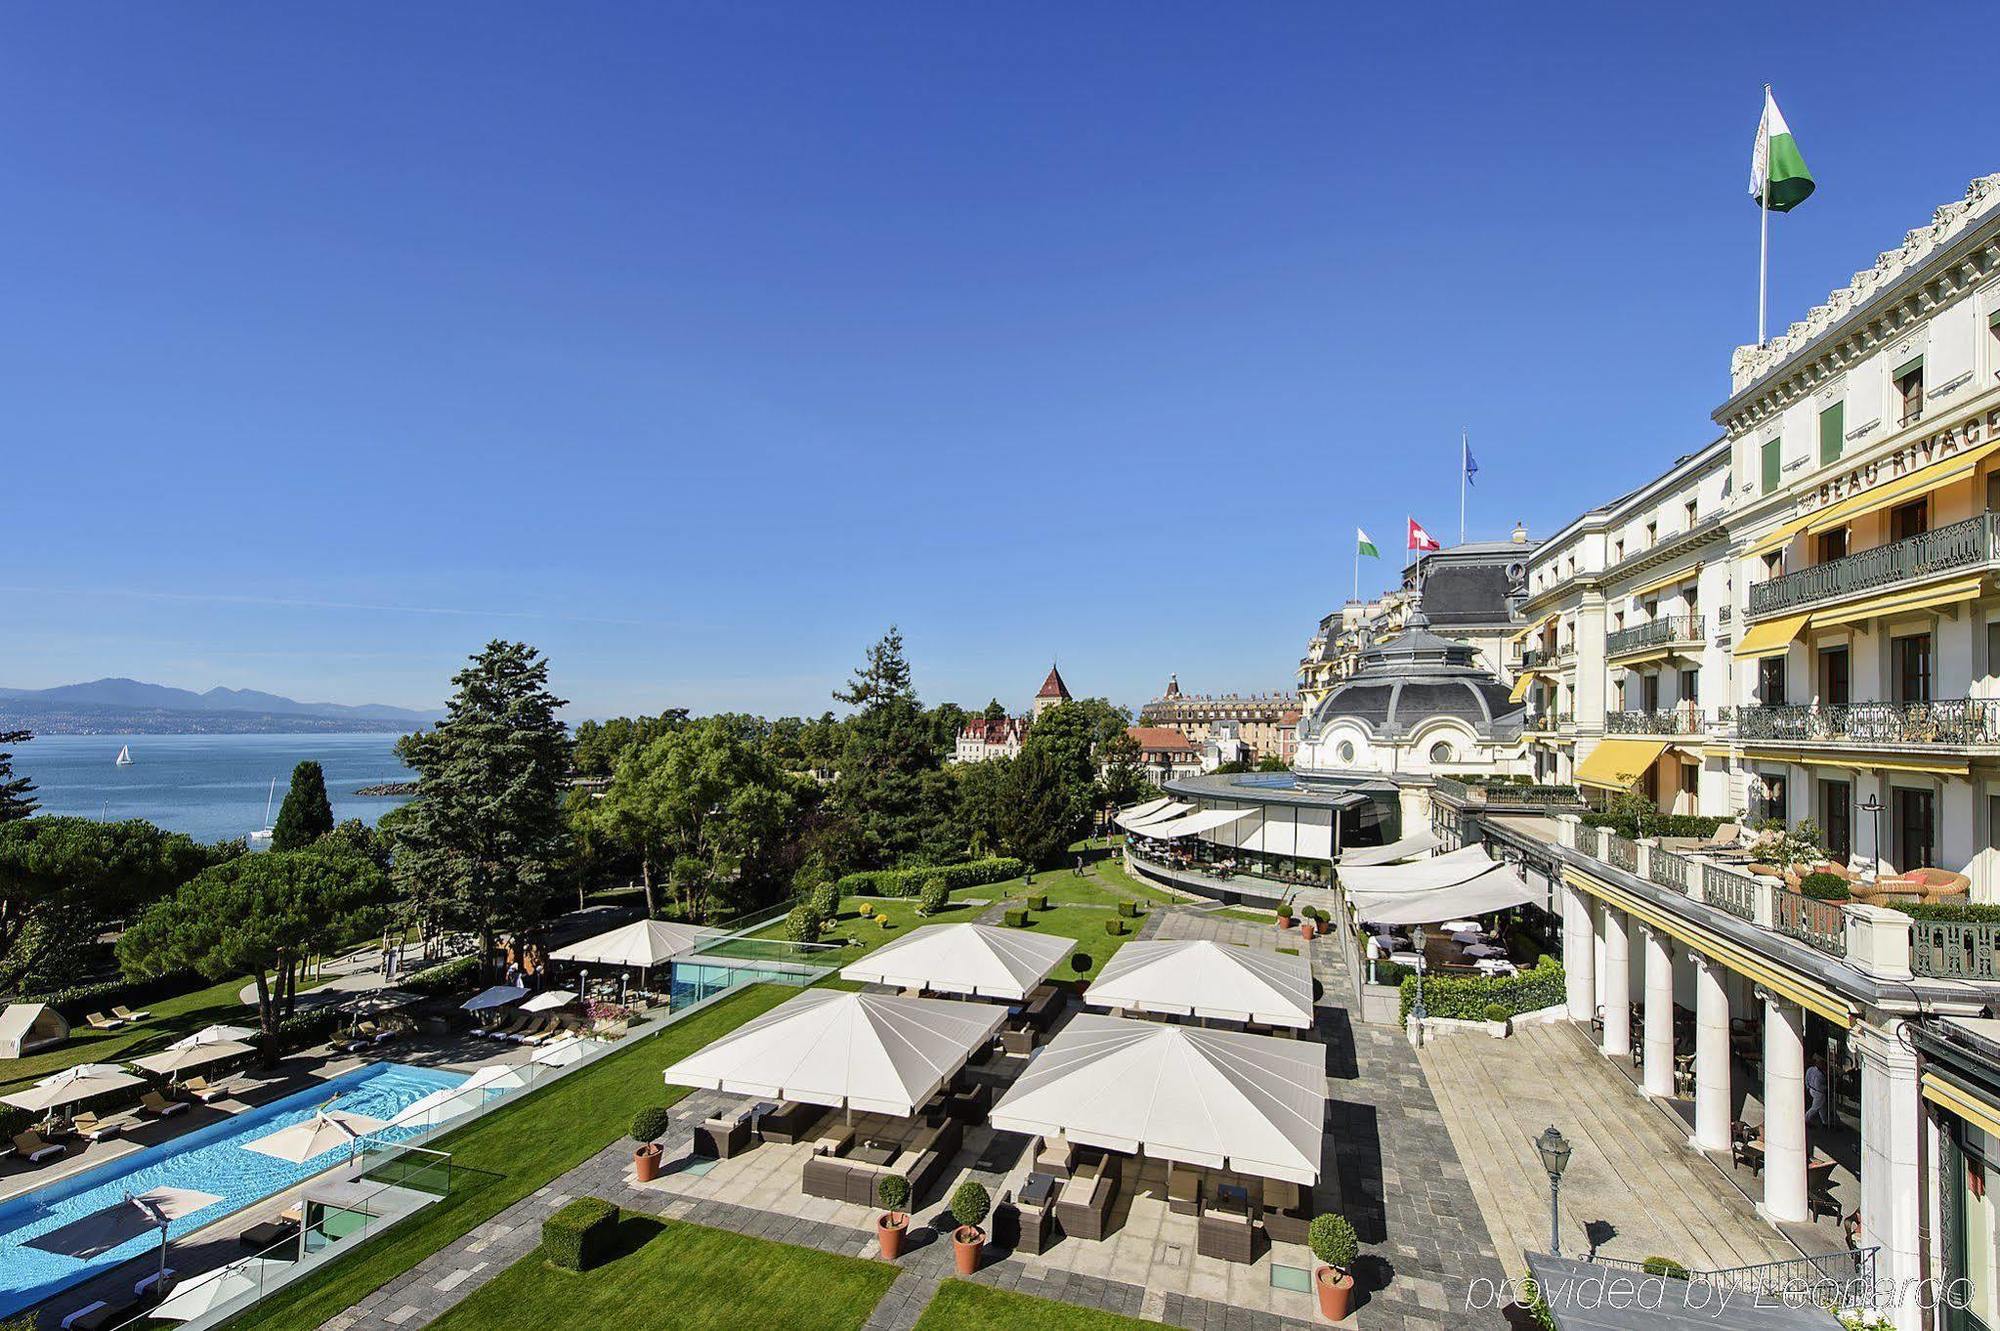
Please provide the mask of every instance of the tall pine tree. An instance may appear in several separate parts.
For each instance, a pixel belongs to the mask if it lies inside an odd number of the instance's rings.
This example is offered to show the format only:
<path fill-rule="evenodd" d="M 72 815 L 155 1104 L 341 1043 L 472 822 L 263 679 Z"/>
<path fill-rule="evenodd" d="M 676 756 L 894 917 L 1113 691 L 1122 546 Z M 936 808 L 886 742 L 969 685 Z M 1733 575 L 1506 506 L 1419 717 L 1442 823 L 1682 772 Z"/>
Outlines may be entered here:
<path fill-rule="evenodd" d="M 847 722 L 832 800 L 833 810 L 854 830 L 863 855 L 873 865 L 941 862 L 958 852 L 964 841 L 955 819 L 955 792 L 914 689 L 900 631 L 893 626 L 868 651 L 866 660 L 847 686 L 833 697 L 857 709 Z"/>
<path fill-rule="evenodd" d="M 309 846 L 334 829 L 334 821 L 321 764 L 307 759 L 295 767 L 286 796 L 274 825 L 271 849 L 281 851 L 299 849 Z"/>
<path fill-rule="evenodd" d="M 31 796 L 36 787 L 25 777 L 15 778 L 12 769 L 12 752 L 4 751 L 4 747 L 25 743 L 34 738 L 31 732 L 22 730 L 0 732 L 0 824 L 28 817 L 40 806 Z"/>

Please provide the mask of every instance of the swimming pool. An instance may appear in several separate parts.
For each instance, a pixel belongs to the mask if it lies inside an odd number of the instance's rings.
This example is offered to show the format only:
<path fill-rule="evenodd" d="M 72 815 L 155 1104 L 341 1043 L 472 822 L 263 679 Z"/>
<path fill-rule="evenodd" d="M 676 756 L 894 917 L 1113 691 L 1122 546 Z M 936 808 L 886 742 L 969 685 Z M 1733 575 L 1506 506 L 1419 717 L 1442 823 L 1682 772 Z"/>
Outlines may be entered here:
<path fill-rule="evenodd" d="M 247 1110 L 177 1138 L 119 1158 L 0 1205 L 0 1317 L 36 1303 L 117 1264 L 158 1248 L 157 1237 L 144 1237 L 88 1259 L 71 1258 L 24 1246 L 27 1240 L 119 1201 L 124 1195 L 167 1186 L 200 1190 L 222 1200 L 170 1223 L 169 1238 L 191 1232 L 342 1162 L 348 1152 L 339 1148 L 298 1164 L 245 1149 L 245 1144 L 310 1116 L 332 1098 L 337 1109 L 387 1120 L 421 1097 L 464 1081 L 463 1074 L 390 1063 L 377 1063 L 358 1068 L 272 1103 Z M 415 1123 L 374 1134 L 370 1141 L 394 1142 L 421 1134 L 425 1125 Z"/>

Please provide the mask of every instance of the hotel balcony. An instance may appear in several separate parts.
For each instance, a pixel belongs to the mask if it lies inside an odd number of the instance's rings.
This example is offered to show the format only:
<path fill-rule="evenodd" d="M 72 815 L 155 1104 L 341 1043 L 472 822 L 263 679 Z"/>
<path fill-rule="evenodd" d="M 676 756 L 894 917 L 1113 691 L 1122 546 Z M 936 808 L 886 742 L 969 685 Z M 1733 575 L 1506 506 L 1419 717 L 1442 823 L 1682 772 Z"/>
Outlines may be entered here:
<path fill-rule="evenodd" d="M 1606 713 L 1605 733 L 1609 735 L 1631 735 L 1680 737 L 1705 734 L 1713 722 L 1712 715 L 1695 706 L 1681 706 L 1668 709 L 1650 710 L 1632 710 Z"/>
<path fill-rule="evenodd" d="M 1899 541 L 1865 550 L 1749 587 L 1748 614 L 1753 619 L 1822 606 L 1869 594 L 1911 588 L 1946 574 L 1982 572 L 2000 562 L 2000 514 L 1990 512 Z"/>
<path fill-rule="evenodd" d="M 1835 705 L 1777 705 L 1745 706 L 1735 709 L 1735 737 L 1745 743 L 1825 744 L 1830 746 L 1955 747 L 2000 745 L 2000 699 L 1957 699 L 1915 702 L 1871 702 Z"/>
<path fill-rule="evenodd" d="M 1523 650 L 1521 665 L 1522 671 L 1543 670 L 1553 668 L 1564 653 L 1556 649 L 1545 648 Z"/>
<path fill-rule="evenodd" d="M 1703 618 L 1699 615 L 1670 615 L 1608 634 L 1606 638 L 1606 658 L 1612 660 L 1650 651 L 1660 656 L 1672 654 L 1672 649 L 1684 646 L 1698 646 L 1705 641 Z"/>

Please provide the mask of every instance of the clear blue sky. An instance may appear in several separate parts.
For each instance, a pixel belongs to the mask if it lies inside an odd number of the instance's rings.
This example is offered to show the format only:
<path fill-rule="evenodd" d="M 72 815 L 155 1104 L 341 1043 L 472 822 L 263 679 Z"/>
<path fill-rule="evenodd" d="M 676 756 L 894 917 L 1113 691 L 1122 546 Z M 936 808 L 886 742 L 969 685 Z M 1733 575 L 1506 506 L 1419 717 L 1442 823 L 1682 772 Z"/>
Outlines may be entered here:
<path fill-rule="evenodd" d="M 1347 596 L 1355 525 L 1384 547 L 1367 583 L 1397 575 L 1404 512 L 1451 534 L 1459 427 L 1481 463 L 1472 534 L 1551 527 L 1710 440 L 1732 345 L 1754 336 L 1756 214 L 1745 193 L 1762 80 L 1775 85 L 1821 190 L 1774 226 L 1773 326 L 1780 329 L 2000 160 L 1961 51 L 1975 8 L 1885 10 L 1877 6 L 1170 4 L 574 5 L 11 5 L 0 69 L 0 389 L 5 393 L 1 683 L 33 687 L 116 673 L 198 688 L 221 682 L 331 700 L 435 704 L 461 657 L 494 634 L 542 645 L 578 715 L 674 706 L 815 712 L 884 625 L 902 624 L 926 698 L 1025 703 L 1055 655 L 1073 689 L 1139 702 L 1176 670 L 1187 689 L 1286 687 L 1313 622 Z M 1943 57 L 1899 70 L 1896 50 Z"/>

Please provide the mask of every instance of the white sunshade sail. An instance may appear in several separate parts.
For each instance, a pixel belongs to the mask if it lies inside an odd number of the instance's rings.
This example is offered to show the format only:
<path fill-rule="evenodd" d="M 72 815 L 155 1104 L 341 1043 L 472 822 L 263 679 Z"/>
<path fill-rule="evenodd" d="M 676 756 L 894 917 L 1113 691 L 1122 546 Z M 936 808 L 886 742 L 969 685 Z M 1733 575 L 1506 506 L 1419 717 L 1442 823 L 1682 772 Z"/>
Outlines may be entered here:
<path fill-rule="evenodd" d="M 253 1028 L 228 1024 L 214 1024 L 169 1044 L 166 1049 L 173 1050 L 231 1042 L 246 1042 L 257 1037 L 258 1031 Z"/>
<path fill-rule="evenodd" d="M 101 1094 L 143 1084 L 143 1079 L 111 1064 L 81 1064 L 43 1079 L 30 1088 L 0 1098 L 1 1103 L 32 1112 L 45 1112 L 86 1100 Z"/>
<path fill-rule="evenodd" d="M 1241 810 L 1216 809 L 1199 811 L 1164 822 L 1151 823 L 1141 827 L 1140 834 L 1149 838 L 1162 839 L 1173 839 L 1208 831 L 1232 824 L 1262 811 L 1253 808 Z"/>
<path fill-rule="evenodd" d="M 1348 893 L 1361 920 L 1381 924 L 1429 924 L 1458 919 L 1472 919 L 1532 901 L 1545 900 L 1544 891 L 1529 884 L 1517 865 L 1496 862 L 1485 872 L 1454 884 L 1411 893 L 1373 894 Z"/>
<path fill-rule="evenodd" d="M 490 1098 L 526 1086 L 534 1075 L 525 1064 L 487 1064 L 474 1069 L 464 1082 L 429 1094 L 400 1110 L 389 1122 L 388 1126 L 397 1127 L 418 1124 L 432 1126 L 482 1105 Z"/>
<path fill-rule="evenodd" d="M 162 1076 L 171 1076 L 256 1052 L 252 1046 L 238 1041 L 223 1040 L 200 1044 L 169 1048 L 155 1054 L 129 1060 L 131 1065 Z"/>
<path fill-rule="evenodd" d="M 1128 831 L 1148 836 L 1147 825 L 1167 821 L 1193 811 L 1194 806 L 1169 800 L 1166 804 L 1156 807 L 1153 811 L 1142 816 L 1135 816 L 1129 812 L 1118 817 L 1117 822 Z"/>
<path fill-rule="evenodd" d="M 475 1012 L 497 1009 L 519 1001 L 527 996 L 528 992 L 524 987 L 510 985 L 500 985 L 490 987 L 462 1003 L 461 1010 Z"/>
<path fill-rule="evenodd" d="M 301 1163 L 337 1150 L 352 1150 L 361 1139 L 388 1126 L 385 1121 L 370 1116 L 336 1111 L 322 1110 L 311 1118 L 300 1121 L 242 1145 L 245 1149 L 294 1163 Z"/>
<path fill-rule="evenodd" d="M 1115 819 L 1122 825 L 1128 821 L 1140 822 L 1157 815 L 1163 809 L 1174 802 L 1172 798 L 1163 796 L 1119 811 Z"/>
<path fill-rule="evenodd" d="M 1382 846 L 1360 848 L 1344 851 L 1339 861 L 1340 868 L 1385 866 L 1428 854 L 1443 843 L 1427 830 Z"/>
<path fill-rule="evenodd" d="M 923 1105 L 1007 1019 L 1006 1009 L 996 1004 L 810 989 L 665 1070 L 665 1083 L 908 1117 Z"/>
<path fill-rule="evenodd" d="M 722 935 L 716 930 L 656 920 L 642 920 L 607 932 L 557 950 L 550 954 L 551 960 L 587 964 L 651 968 Z"/>
<path fill-rule="evenodd" d="M 172 1222 L 221 1201 L 221 1197 L 196 1190 L 164 1187 L 136 1194 L 128 1192 L 120 1200 L 59 1227 L 26 1240 L 24 1245 L 46 1252 L 86 1260 L 97 1257 L 144 1235 L 164 1235 L 165 1228 Z"/>
<path fill-rule="evenodd" d="M 386 988 L 361 993 L 340 1003 L 341 1011 L 360 1016 L 399 1010 L 423 1001 L 423 996 L 400 989 Z"/>
<path fill-rule="evenodd" d="M 1326 1099 L 1325 1050 L 1316 1042 L 1197 1028 L 1080 1013 L 1036 1057 L 989 1114 L 995 1129 L 1045 1135 L 1064 1133 L 1070 1142 L 1127 1152 L 1310 1185 L 1319 1181 Z"/>
<path fill-rule="evenodd" d="M 1312 1027 L 1314 1009 L 1310 963 L 1302 956 L 1227 945 L 1205 940 L 1139 941 L 1121 947 L 1083 994 L 1089 1006 L 1276 1025 L 1304 1029 Z"/>
<path fill-rule="evenodd" d="M 203 1317 L 241 1298 L 260 1293 L 296 1264 L 291 1262 L 252 1257 L 203 1273 L 177 1285 L 171 1295 L 146 1313 L 150 1317 L 181 1321 L 189 1321 Z"/>
<path fill-rule="evenodd" d="M 1475 844 L 1455 851 L 1405 864 L 1375 867 L 1351 867 L 1345 864 L 1336 864 L 1338 881 L 1349 897 L 1403 895 L 1454 885 L 1491 870 L 1493 862 L 1482 845 Z M 1361 919 L 1373 918 L 1363 911 Z"/>
<path fill-rule="evenodd" d="M 913 931 L 841 970 L 843 980 L 920 988 L 1021 1001 L 1073 952 L 1077 944 L 1068 938 L 971 923 L 926 926 Z"/>

